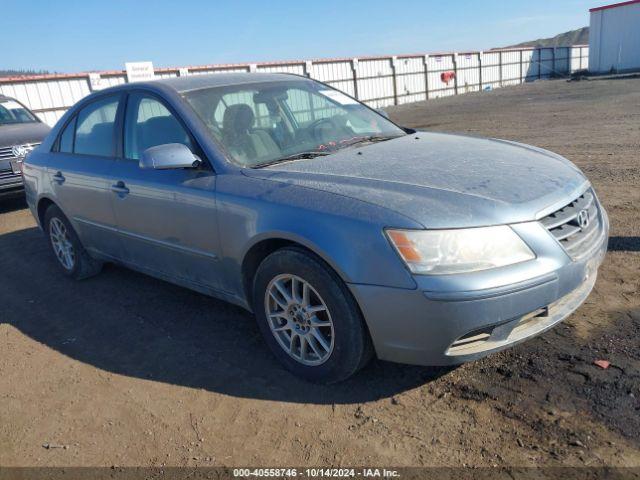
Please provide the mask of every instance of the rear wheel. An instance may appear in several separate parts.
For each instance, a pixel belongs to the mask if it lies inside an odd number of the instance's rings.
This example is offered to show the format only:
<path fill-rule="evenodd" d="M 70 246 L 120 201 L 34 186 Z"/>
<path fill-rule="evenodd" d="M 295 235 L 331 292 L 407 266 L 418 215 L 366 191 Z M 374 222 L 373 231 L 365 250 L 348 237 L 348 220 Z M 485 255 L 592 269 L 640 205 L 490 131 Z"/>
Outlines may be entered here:
<path fill-rule="evenodd" d="M 102 263 L 92 258 L 86 251 L 82 245 L 74 229 L 66 217 L 56 205 L 50 205 L 45 214 L 43 227 L 49 241 L 50 246 L 59 266 L 64 274 L 78 280 L 95 275 L 101 271 Z"/>
<path fill-rule="evenodd" d="M 285 248 L 270 255 L 260 265 L 255 277 L 253 301 L 255 314 L 264 337 L 274 354 L 285 367 L 293 373 L 307 380 L 322 383 L 331 383 L 346 379 L 352 375 L 370 359 L 372 352 L 369 336 L 356 303 L 342 280 L 321 260 L 301 249 Z"/>

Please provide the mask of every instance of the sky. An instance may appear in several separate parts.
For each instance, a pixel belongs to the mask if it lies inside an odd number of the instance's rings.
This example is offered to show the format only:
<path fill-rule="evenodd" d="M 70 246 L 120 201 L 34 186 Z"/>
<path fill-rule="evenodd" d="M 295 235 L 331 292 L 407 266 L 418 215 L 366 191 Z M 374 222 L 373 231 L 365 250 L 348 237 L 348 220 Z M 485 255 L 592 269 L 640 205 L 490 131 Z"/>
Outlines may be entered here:
<path fill-rule="evenodd" d="M 603 0 L 447 0 L 371 0 L 363 1 L 243 0 L 227 1 L 205 0 L 130 0 L 0 0 L 0 14 L 3 20 L 0 36 L 0 69 L 42 69 L 54 72 L 70 72 L 123 69 L 125 61 L 151 61 L 159 67 L 340 57 L 476 50 L 482 50 L 550 36 L 589 25 L 589 8 L 615 2 Z"/>

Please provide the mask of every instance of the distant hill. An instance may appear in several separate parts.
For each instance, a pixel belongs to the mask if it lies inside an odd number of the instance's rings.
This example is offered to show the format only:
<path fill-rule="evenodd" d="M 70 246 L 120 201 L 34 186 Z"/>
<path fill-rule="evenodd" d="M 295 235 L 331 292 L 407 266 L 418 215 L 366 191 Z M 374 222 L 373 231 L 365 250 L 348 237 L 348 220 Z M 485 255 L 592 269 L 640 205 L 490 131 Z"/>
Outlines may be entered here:
<path fill-rule="evenodd" d="M 572 45 L 588 44 L 589 40 L 589 27 L 585 27 L 563 33 L 562 33 L 553 37 L 534 40 L 520 43 L 515 45 L 511 45 L 505 48 L 536 47 L 556 47 Z"/>
<path fill-rule="evenodd" d="M 0 69 L 0 77 L 28 76 L 33 75 L 38 75 L 45 74 L 50 73 L 45 70 L 23 69 L 18 70 L 10 69 L 4 70 Z"/>

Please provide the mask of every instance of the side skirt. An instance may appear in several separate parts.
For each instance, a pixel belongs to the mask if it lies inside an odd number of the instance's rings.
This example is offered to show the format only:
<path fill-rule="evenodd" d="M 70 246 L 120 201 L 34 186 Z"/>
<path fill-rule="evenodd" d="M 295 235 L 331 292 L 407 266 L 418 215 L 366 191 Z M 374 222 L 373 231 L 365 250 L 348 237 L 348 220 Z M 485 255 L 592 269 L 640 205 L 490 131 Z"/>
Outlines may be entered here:
<path fill-rule="evenodd" d="M 239 296 L 226 291 L 215 289 L 209 286 L 181 277 L 175 277 L 164 273 L 115 258 L 92 249 L 89 252 L 91 256 L 99 260 L 119 265 L 144 274 L 203 294 L 214 298 L 228 302 L 241 307 L 250 312 L 252 311 L 245 298 Z"/>

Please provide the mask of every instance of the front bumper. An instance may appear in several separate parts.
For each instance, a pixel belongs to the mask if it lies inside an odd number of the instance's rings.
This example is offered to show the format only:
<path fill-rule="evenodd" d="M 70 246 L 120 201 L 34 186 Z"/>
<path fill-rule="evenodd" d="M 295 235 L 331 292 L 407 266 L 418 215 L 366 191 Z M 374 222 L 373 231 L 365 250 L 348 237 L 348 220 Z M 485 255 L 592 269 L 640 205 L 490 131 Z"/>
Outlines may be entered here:
<path fill-rule="evenodd" d="M 537 251 L 536 260 L 510 267 L 448 278 L 416 276 L 417 289 L 411 290 L 370 285 L 348 284 L 360 307 L 369 329 L 377 355 L 381 360 L 420 365 L 453 365 L 477 359 L 523 341 L 547 330 L 567 317 L 583 303 L 594 286 L 598 268 L 606 253 L 609 227 L 606 212 L 600 208 L 602 227 L 597 240 L 591 249 L 578 259 L 571 259 L 546 231 L 533 225 L 513 228 Z"/>

